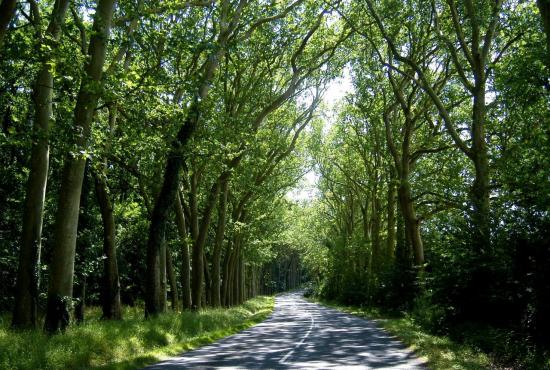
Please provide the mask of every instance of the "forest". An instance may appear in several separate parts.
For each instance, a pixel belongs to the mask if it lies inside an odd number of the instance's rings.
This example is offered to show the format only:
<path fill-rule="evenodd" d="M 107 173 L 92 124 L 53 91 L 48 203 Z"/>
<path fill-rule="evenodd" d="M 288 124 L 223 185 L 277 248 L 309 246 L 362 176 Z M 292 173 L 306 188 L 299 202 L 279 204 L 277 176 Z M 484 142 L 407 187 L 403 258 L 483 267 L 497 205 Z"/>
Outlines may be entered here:
<path fill-rule="evenodd" d="M 98 316 L 98 326 L 130 320 L 144 322 L 211 309 L 228 313 L 255 298 L 301 287 L 311 299 L 379 310 L 390 317 L 406 315 L 427 333 L 445 336 L 489 354 L 498 368 L 550 369 L 550 0 L 66 0 L 0 0 L 0 352 L 10 352 L 10 343 L 19 332 L 54 339 Z M 10 356 L 0 355 L 0 368 L 19 368 Z"/>

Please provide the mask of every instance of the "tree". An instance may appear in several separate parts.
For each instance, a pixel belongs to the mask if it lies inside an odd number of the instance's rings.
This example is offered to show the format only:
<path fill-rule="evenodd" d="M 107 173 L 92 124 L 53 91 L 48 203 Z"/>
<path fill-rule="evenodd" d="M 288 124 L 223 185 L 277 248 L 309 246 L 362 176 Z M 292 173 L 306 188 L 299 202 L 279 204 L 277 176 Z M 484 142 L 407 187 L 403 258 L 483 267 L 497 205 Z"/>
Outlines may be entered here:
<path fill-rule="evenodd" d="M 40 38 L 37 42 L 37 49 L 40 55 L 41 65 L 33 89 L 33 95 L 35 115 L 33 125 L 33 142 L 30 160 L 31 164 L 27 184 L 25 205 L 16 292 L 16 300 L 12 322 L 14 327 L 35 327 L 37 323 L 37 307 L 38 303 L 43 215 L 49 164 L 49 127 L 53 117 L 52 103 L 53 99 L 54 71 L 56 62 L 55 55 L 69 3 L 68 0 L 60 0 L 55 2 L 48 27 L 43 36 L 40 29 L 41 25 L 39 10 L 36 4 L 34 4 L 35 27 Z M 8 2 L 3 0 L 2 6 Z"/>
<path fill-rule="evenodd" d="M 70 154 L 66 155 L 56 218 L 56 223 L 54 236 L 55 242 L 52 261 L 45 326 L 45 331 L 54 332 L 64 329 L 68 324 L 69 317 L 68 309 L 72 295 L 72 287 L 79 202 L 84 172 L 85 160 L 84 156 L 91 129 L 91 123 L 99 95 L 99 88 L 105 60 L 107 43 L 116 0 L 100 0 L 97 5 L 89 48 L 89 59 L 85 67 L 85 73 L 80 88 L 74 113 L 75 135 L 72 139 L 75 146 Z"/>

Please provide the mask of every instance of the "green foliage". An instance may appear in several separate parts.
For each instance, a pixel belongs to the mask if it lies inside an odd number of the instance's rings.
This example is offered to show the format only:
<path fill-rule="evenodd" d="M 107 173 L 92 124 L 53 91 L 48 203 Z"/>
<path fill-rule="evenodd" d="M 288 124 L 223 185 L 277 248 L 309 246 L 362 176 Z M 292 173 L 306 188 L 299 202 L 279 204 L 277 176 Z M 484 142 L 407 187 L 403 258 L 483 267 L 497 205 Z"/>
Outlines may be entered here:
<path fill-rule="evenodd" d="M 477 324 L 460 326 L 450 335 L 432 334 L 418 321 L 417 317 L 409 315 L 390 315 L 375 308 L 362 308 L 350 306 L 343 306 L 333 302 L 323 301 L 321 302 L 339 310 L 372 320 L 408 345 L 418 355 L 426 359 L 430 369 L 461 369 L 468 370 L 507 367 L 512 363 L 513 368 L 534 370 L 550 368 L 550 354 L 538 353 L 519 336 L 515 336 L 512 332 L 497 329 Z M 438 316 L 431 305 L 424 305 L 424 309 L 428 310 L 428 315 L 435 314 L 434 319 Z"/>
<path fill-rule="evenodd" d="M 62 335 L 49 336 L 39 331 L 15 332 L 9 330 L 9 317 L 3 317 L 0 332 L 0 368 L 5 369 L 58 369 L 62 368 L 81 369 L 99 368 L 120 369 L 128 369 L 139 368 L 159 360 L 164 356 L 171 355 L 206 344 L 249 327 L 265 319 L 272 312 L 274 301 L 273 297 L 259 297 L 248 301 L 242 305 L 228 309 L 210 309 L 197 312 L 190 311 L 167 313 L 155 318 L 143 320 L 142 307 L 126 308 L 124 313 L 125 321 L 108 321 L 100 320 L 100 311 L 95 307 L 86 314 L 90 317 L 85 324 L 71 327 Z"/>

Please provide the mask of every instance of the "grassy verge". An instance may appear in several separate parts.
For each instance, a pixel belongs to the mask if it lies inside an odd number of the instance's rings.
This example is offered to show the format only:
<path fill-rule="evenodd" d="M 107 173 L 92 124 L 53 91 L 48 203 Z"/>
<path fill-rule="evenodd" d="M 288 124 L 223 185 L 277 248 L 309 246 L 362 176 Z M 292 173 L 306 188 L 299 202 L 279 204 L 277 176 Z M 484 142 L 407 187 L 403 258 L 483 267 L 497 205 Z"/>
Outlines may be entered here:
<path fill-rule="evenodd" d="M 385 316 L 379 311 L 375 309 L 351 307 L 339 305 L 333 302 L 319 301 L 318 302 L 341 311 L 361 317 L 375 320 L 378 324 L 415 351 L 417 355 L 426 359 L 428 363 L 428 367 L 433 370 L 443 370 L 454 369 L 458 370 L 491 369 L 496 368 L 488 355 L 473 347 L 466 345 L 453 342 L 449 337 L 433 335 L 428 333 L 415 323 L 413 319 L 407 316 L 394 318 Z"/>
<path fill-rule="evenodd" d="M 143 321 L 143 310 L 136 308 L 125 308 L 124 320 L 119 322 L 100 321 L 98 309 L 91 311 L 86 324 L 71 327 L 62 335 L 48 336 L 38 331 L 14 332 L 9 330 L 9 321 L 5 319 L 0 323 L 0 369 L 135 369 L 160 360 L 165 357 L 209 343 L 242 330 L 262 321 L 273 311 L 274 297 L 257 297 L 240 306 L 227 309 L 208 309 L 198 312 L 167 313 L 156 318 Z"/>

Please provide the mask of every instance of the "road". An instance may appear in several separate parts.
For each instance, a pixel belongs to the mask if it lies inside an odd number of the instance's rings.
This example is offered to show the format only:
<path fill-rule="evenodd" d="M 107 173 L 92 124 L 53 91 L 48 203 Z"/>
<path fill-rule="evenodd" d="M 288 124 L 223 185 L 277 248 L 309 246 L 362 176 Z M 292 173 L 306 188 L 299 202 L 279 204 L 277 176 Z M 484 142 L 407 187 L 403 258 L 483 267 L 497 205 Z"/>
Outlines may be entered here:
<path fill-rule="evenodd" d="M 366 320 L 309 302 L 302 298 L 301 293 L 288 293 L 276 297 L 274 312 L 267 320 L 253 327 L 214 343 L 169 359 L 145 368 L 149 370 L 192 369 L 327 369 L 386 369 L 415 370 L 426 369 L 423 361 L 418 358 L 399 341 L 378 327 L 374 322 Z"/>

